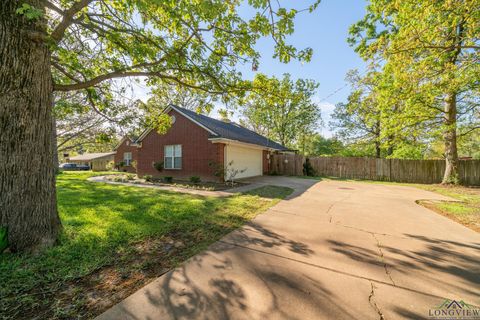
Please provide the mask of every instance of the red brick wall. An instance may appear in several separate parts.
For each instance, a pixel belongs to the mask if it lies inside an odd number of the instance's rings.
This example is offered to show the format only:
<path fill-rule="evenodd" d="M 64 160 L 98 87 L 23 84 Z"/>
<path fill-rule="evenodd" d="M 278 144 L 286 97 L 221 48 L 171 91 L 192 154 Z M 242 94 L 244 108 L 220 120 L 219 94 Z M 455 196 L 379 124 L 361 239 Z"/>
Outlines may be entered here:
<path fill-rule="evenodd" d="M 180 179 L 187 180 L 192 176 L 198 176 L 204 181 L 215 181 L 220 179 L 213 175 L 213 170 L 208 164 L 213 161 L 223 165 L 224 149 L 224 144 L 218 143 L 214 144 L 208 140 L 210 133 L 190 120 L 173 110 L 168 114 L 175 115 L 176 121 L 165 135 L 160 135 L 154 129 L 141 141 L 142 146 L 138 148 L 137 159 L 137 171 L 140 176 L 147 174 L 157 177 L 166 176 L 171 176 L 175 179 Z M 164 145 L 182 144 L 182 169 L 164 169 L 160 173 L 153 167 L 153 163 L 160 161 L 164 162 Z"/>
<path fill-rule="evenodd" d="M 137 161 L 138 163 L 138 157 L 137 153 L 138 149 L 136 146 L 131 146 L 131 140 L 127 138 L 122 143 L 117 149 L 116 152 L 114 159 L 114 163 L 117 164 L 121 162 L 123 162 L 125 152 L 131 152 L 132 154 L 132 161 Z M 121 171 L 133 173 L 136 173 L 136 169 L 132 166 L 123 166 L 118 169 Z"/>

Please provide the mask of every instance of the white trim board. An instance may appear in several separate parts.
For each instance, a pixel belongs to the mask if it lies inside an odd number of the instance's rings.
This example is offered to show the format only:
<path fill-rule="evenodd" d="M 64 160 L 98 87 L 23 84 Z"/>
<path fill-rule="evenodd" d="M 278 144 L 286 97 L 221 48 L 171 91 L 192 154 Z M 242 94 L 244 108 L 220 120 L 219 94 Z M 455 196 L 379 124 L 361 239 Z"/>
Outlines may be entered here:
<path fill-rule="evenodd" d="M 229 145 L 234 145 L 246 147 L 254 149 L 258 149 L 262 150 L 273 151 L 280 150 L 274 148 L 262 146 L 260 145 L 243 142 L 241 141 L 224 138 L 208 138 L 210 139 L 207 139 L 213 143 L 223 143 Z"/>

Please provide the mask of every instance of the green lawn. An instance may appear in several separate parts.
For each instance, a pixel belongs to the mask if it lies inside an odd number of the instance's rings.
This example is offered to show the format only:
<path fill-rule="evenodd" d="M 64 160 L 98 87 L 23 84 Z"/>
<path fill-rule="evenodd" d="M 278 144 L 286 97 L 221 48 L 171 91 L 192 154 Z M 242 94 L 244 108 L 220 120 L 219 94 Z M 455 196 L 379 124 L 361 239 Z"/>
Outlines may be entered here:
<path fill-rule="evenodd" d="M 458 202 L 419 202 L 429 208 L 458 222 L 480 233 L 480 188 L 470 188 L 459 186 L 426 185 L 425 185 L 415 185 L 416 187 L 451 197 Z"/>
<path fill-rule="evenodd" d="M 245 223 L 292 192 L 290 188 L 266 186 L 247 193 L 224 198 L 207 197 L 141 188 L 90 182 L 85 179 L 95 174 L 88 172 L 66 172 L 59 175 L 57 183 L 59 213 L 64 226 L 59 245 L 35 256 L 8 253 L 0 255 L 0 318 L 67 318 L 90 317 L 97 314 L 117 302 L 148 282 L 186 259 L 202 250 L 222 236 Z"/>
<path fill-rule="evenodd" d="M 420 201 L 419 203 L 429 208 L 478 232 L 480 232 L 480 187 L 474 187 L 455 186 L 436 184 L 424 184 L 402 183 L 378 181 L 367 180 L 347 179 L 331 177 L 311 177 L 301 176 L 299 178 L 321 180 L 336 180 L 350 182 L 359 182 L 381 184 L 387 184 L 409 186 L 419 188 L 425 190 L 434 192 L 451 197 L 458 201 L 452 202 L 438 202 Z"/>

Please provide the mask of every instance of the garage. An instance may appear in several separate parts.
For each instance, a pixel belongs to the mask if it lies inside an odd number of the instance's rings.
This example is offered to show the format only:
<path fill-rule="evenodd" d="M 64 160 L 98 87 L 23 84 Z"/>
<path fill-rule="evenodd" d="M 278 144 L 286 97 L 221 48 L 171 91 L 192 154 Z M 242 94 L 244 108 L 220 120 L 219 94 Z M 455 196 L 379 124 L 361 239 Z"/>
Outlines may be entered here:
<path fill-rule="evenodd" d="M 243 172 L 239 172 L 235 177 L 236 179 L 249 177 L 258 176 L 262 175 L 262 150 L 255 148 L 250 148 L 228 144 L 225 147 L 225 167 L 227 167 L 229 163 L 233 161 L 231 168 L 232 167 L 238 170 L 246 170 Z"/>

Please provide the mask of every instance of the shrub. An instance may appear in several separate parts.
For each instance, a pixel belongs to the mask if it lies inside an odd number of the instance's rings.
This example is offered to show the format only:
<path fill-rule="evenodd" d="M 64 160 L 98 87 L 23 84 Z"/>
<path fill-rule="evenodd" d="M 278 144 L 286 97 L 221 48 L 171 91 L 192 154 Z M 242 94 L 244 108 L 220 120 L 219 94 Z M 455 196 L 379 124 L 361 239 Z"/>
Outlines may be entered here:
<path fill-rule="evenodd" d="M 152 182 L 153 178 L 152 175 L 144 175 L 143 178 L 148 182 Z"/>
<path fill-rule="evenodd" d="M 118 171 L 121 167 L 125 166 L 125 163 L 123 161 L 121 161 L 115 164 L 115 167 Z"/>
<path fill-rule="evenodd" d="M 106 165 L 106 169 L 109 171 L 111 171 L 116 168 L 117 168 L 115 163 L 113 161 L 109 161 Z"/>
<path fill-rule="evenodd" d="M 135 175 L 133 174 L 127 174 L 126 176 L 127 180 L 135 180 Z"/>
<path fill-rule="evenodd" d="M 315 176 L 316 174 L 316 173 L 310 162 L 309 158 L 307 157 L 304 164 L 303 165 L 303 175 L 306 176 Z"/>
<path fill-rule="evenodd" d="M 226 172 L 225 167 L 217 162 L 213 161 L 210 161 L 208 165 L 212 169 L 214 177 L 215 176 L 223 179 L 225 176 Z"/>
<path fill-rule="evenodd" d="M 230 181 L 232 187 L 233 187 L 235 183 L 235 179 L 238 174 L 241 173 L 245 172 L 248 168 L 240 169 L 238 169 L 233 166 L 234 162 L 233 160 L 229 162 L 225 172 L 226 176 L 226 181 Z"/>
<path fill-rule="evenodd" d="M 134 160 L 132 161 L 131 162 L 131 166 L 135 169 L 137 169 L 137 162 L 138 161 Z"/>
<path fill-rule="evenodd" d="M 164 182 L 168 183 L 172 183 L 173 181 L 173 177 L 169 176 L 164 176 L 166 177 L 163 177 Z"/>
<path fill-rule="evenodd" d="M 157 171 L 162 172 L 164 168 L 164 162 L 162 161 L 157 161 L 159 162 L 155 162 L 154 161 L 153 166 Z"/>
<path fill-rule="evenodd" d="M 197 176 L 193 176 L 191 177 L 190 178 L 190 182 L 195 183 L 193 184 L 199 183 L 201 182 L 201 178 Z"/>

